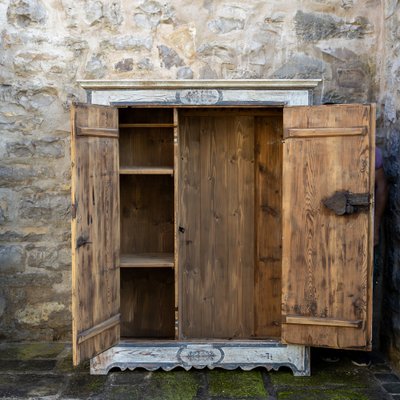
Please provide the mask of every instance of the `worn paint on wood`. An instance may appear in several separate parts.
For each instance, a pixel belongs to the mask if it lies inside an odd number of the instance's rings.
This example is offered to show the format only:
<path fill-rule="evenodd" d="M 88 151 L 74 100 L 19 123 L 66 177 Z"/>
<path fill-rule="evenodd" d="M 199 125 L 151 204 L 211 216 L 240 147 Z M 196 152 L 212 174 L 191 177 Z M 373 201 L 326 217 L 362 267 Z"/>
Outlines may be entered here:
<path fill-rule="evenodd" d="M 371 130 L 370 125 L 370 106 L 360 105 L 297 107 L 284 109 L 284 132 L 300 128 L 304 134 L 309 128 L 313 137 L 298 137 L 285 139 L 283 157 L 283 266 L 282 279 L 283 293 L 282 302 L 284 323 L 286 316 L 316 318 L 318 324 L 282 324 L 282 341 L 293 343 L 340 348 L 371 348 L 371 327 L 369 294 L 371 282 L 371 262 L 370 251 L 372 245 L 370 232 L 372 228 L 368 212 L 342 216 L 337 216 L 323 205 L 323 201 L 338 191 L 348 191 L 354 193 L 369 193 L 372 199 L 371 153 L 374 147 L 370 141 Z M 368 134 L 355 135 L 351 129 L 349 135 L 315 137 L 315 131 L 320 128 L 359 128 Z M 349 326 L 337 325 L 323 326 L 320 321 L 325 318 L 329 320 L 349 321 Z"/>
<path fill-rule="evenodd" d="M 220 115 L 196 116 L 193 110 L 187 117 L 183 111 L 180 117 L 180 179 L 179 248 L 182 285 L 182 337 L 201 338 L 237 338 L 250 337 L 253 333 L 254 308 L 253 303 L 254 277 L 254 119 L 249 116 L 236 116 L 234 112 L 226 111 Z"/>
<path fill-rule="evenodd" d="M 161 368 L 166 371 L 179 367 L 189 370 L 193 368 L 221 368 L 231 370 L 238 368 L 245 370 L 261 367 L 271 370 L 277 370 L 282 366 L 290 368 L 295 376 L 310 376 L 310 361 L 309 348 L 293 345 L 283 345 L 276 342 L 265 342 L 261 341 L 245 342 L 240 341 L 230 342 L 221 341 L 210 343 L 192 341 L 188 342 L 171 341 L 167 342 L 153 342 L 145 341 L 143 342 L 126 342 L 114 347 L 91 360 L 91 374 L 104 375 L 112 368 L 129 369 L 144 368 L 151 371 Z"/>
<path fill-rule="evenodd" d="M 77 105 L 72 107 L 71 114 L 72 203 L 74 208 L 72 223 L 72 279 L 73 349 L 73 361 L 75 365 L 110 347 L 119 340 L 119 248 L 120 232 L 119 219 L 118 135 L 103 135 L 108 131 L 115 132 L 118 128 L 118 110 L 109 107 Z M 81 128 L 89 128 L 91 133 L 86 135 Z M 99 135 L 94 134 L 99 128 Z"/>

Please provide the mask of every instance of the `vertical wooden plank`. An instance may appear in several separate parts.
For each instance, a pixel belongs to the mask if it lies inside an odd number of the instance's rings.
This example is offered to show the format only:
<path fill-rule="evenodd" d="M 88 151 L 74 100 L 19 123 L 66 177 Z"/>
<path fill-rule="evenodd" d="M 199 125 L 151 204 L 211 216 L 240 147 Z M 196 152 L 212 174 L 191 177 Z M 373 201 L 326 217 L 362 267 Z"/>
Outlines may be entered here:
<path fill-rule="evenodd" d="M 181 217 L 186 223 L 182 237 L 192 247 L 190 252 L 180 252 L 181 259 L 185 259 L 185 268 L 181 275 L 186 291 L 182 300 L 183 304 L 184 336 L 200 338 L 238 338 L 251 337 L 253 330 L 254 306 L 253 294 L 254 280 L 254 123 L 252 117 L 236 117 L 234 112 L 215 116 L 211 114 L 198 117 L 192 111 L 190 117 L 184 117 L 185 123 L 180 123 L 182 140 L 181 145 L 181 176 L 187 179 L 182 190 L 181 204 L 187 204 L 190 209 L 182 210 Z M 185 146 L 188 146 L 188 158 L 185 160 Z"/>
<path fill-rule="evenodd" d="M 282 228 L 281 205 L 282 181 L 282 143 L 283 125 L 282 116 L 264 117 L 256 117 L 255 133 L 256 137 L 255 194 L 256 253 L 255 260 L 255 337 L 271 337 L 280 338 L 281 332 L 281 281 L 282 259 Z"/>
<path fill-rule="evenodd" d="M 229 257 L 228 262 L 228 275 L 232 266 L 236 266 L 235 271 L 230 280 L 231 284 L 230 293 L 237 296 L 236 302 L 238 309 L 236 315 L 232 315 L 231 328 L 236 336 L 244 338 L 254 336 L 254 258 L 255 238 L 254 219 L 255 191 L 254 160 L 255 154 L 254 149 L 255 129 L 253 116 L 242 116 L 230 119 L 235 123 L 232 128 L 228 128 L 234 134 L 228 134 L 229 142 L 229 153 L 227 161 L 228 177 L 228 200 L 229 208 L 228 233 L 229 237 L 228 250 Z"/>
<path fill-rule="evenodd" d="M 111 107 L 76 105 L 71 110 L 72 203 L 75 211 L 72 218 L 72 292 L 73 328 L 73 361 L 75 365 L 110 347 L 119 340 L 119 325 L 118 321 L 119 309 L 119 243 L 120 239 L 119 214 L 118 136 L 111 137 L 96 136 L 94 130 L 98 129 L 101 133 L 103 129 L 118 131 L 118 111 Z M 90 136 L 76 134 L 83 128 L 90 128 Z M 85 335 L 88 331 L 97 333 L 93 335 Z"/>
<path fill-rule="evenodd" d="M 369 250 L 371 243 L 370 212 L 361 212 L 350 215 L 338 216 L 327 209 L 322 202 L 336 192 L 345 190 L 355 193 L 371 193 L 371 176 L 370 107 L 362 105 L 342 106 L 296 107 L 284 109 L 284 130 L 291 128 L 302 128 L 305 135 L 301 138 L 286 138 L 284 145 L 283 172 L 283 274 L 282 278 L 283 294 L 282 300 L 284 322 L 286 315 L 295 317 L 296 323 L 283 323 L 282 328 L 282 337 L 285 342 L 291 343 L 342 348 L 370 348 L 369 296 L 371 273 Z M 317 128 L 348 128 L 363 127 L 367 134 L 317 137 L 307 138 L 307 128 L 313 136 Z M 320 324 L 325 319 L 338 321 L 337 326 Z M 301 324 L 302 317 L 309 322 L 314 318 L 319 324 Z M 354 328 L 343 327 L 345 321 L 353 324 Z M 355 323 L 361 320 L 362 324 Z"/>
<path fill-rule="evenodd" d="M 179 278 L 180 274 L 179 269 L 179 253 L 178 232 L 179 198 L 179 130 L 179 124 L 178 111 L 175 107 L 173 110 L 173 122 L 175 126 L 173 133 L 174 165 L 174 291 L 175 327 L 175 339 L 179 339 L 179 335 L 180 329 L 179 325 L 181 320 L 180 297 L 180 287 Z"/>
<path fill-rule="evenodd" d="M 194 330 L 195 325 L 202 326 L 203 322 L 203 315 L 202 310 L 196 310 L 195 304 L 202 294 L 202 287 L 200 273 L 200 171 L 201 167 L 200 158 L 200 118 L 188 118 L 182 110 L 179 119 L 179 204 L 178 229 L 179 257 L 180 303 L 181 312 L 180 338 L 183 339 Z"/>
<path fill-rule="evenodd" d="M 369 214 L 369 239 L 368 247 L 369 251 L 368 254 L 367 277 L 373 277 L 367 280 L 368 287 L 367 314 L 367 321 L 371 322 L 367 324 L 367 337 L 371 340 L 370 346 L 372 349 L 372 340 L 373 330 L 372 326 L 373 322 L 373 290 L 374 284 L 373 280 L 374 274 L 374 223 L 375 187 L 375 164 L 376 132 L 376 105 L 374 102 L 370 107 L 370 127 L 369 138 L 370 144 L 369 148 L 370 166 L 370 176 L 369 189 L 371 196 L 371 201 L 372 205 Z M 379 338 L 377 342 L 379 344 Z"/>

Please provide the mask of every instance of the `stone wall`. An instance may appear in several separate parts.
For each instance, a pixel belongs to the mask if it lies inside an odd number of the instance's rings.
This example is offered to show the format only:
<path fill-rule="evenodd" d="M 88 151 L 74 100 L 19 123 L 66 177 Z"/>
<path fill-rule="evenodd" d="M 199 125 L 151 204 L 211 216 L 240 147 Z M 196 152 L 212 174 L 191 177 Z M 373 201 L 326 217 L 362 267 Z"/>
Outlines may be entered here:
<path fill-rule="evenodd" d="M 11 340 L 61 340 L 70 338 L 70 243 L 69 206 L 70 202 L 69 105 L 74 100 L 85 101 L 85 92 L 76 84 L 76 79 L 148 79 L 323 78 L 323 83 L 315 92 L 314 102 L 378 102 L 379 122 L 381 137 L 388 140 L 385 157 L 393 182 L 398 179 L 399 126 L 396 121 L 396 113 L 399 108 L 399 95 L 397 89 L 399 55 L 395 45 L 399 37 L 397 1 L 369 0 L 236 1 L 190 0 L 157 1 L 153 0 L 87 0 L 2 0 L 0 4 L 1 47 L 0 52 L 0 123 L 2 127 L 0 145 L 0 338 Z M 389 270 L 398 275 L 399 223 L 390 232 L 395 239 L 387 245 L 392 247 Z M 399 221 L 400 215 L 393 199 L 390 211 Z M 399 294 L 399 283 L 390 287 L 395 294 Z M 394 348 L 400 341 L 399 336 L 393 343 Z M 398 302 L 393 307 L 398 310 Z"/>
<path fill-rule="evenodd" d="M 385 27 L 383 39 L 385 46 L 381 54 L 384 61 L 382 65 L 379 102 L 381 106 L 378 122 L 378 139 L 384 150 L 384 166 L 390 185 L 389 202 L 384 227 L 385 248 L 381 249 L 383 258 L 384 295 L 382 313 L 382 330 L 384 350 L 388 353 L 397 369 L 400 371 L 400 230 L 400 100 L 400 4 L 397 0 L 386 1 L 384 15 Z"/>

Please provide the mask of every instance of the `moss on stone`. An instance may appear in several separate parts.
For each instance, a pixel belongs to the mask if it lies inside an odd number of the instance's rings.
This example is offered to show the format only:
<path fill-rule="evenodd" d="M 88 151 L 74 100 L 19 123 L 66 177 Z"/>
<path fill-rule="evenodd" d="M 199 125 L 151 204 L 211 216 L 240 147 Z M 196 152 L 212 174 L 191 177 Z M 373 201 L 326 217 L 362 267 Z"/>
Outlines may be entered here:
<path fill-rule="evenodd" d="M 158 387 L 157 393 L 153 393 L 153 397 L 150 399 L 159 400 L 191 400 L 196 396 L 199 385 L 199 382 L 194 371 L 186 372 L 188 371 L 172 371 L 168 372 L 158 371 L 151 374 L 151 384 Z"/>
<path fill-rule="evenodd" d="M 52 342 L 48 343 L 42 342 L 36 343 L 5 343 L 1 345 L 0 350 L 0 359 L 13 359 L 22 360 L 43 359 L 56 358 L 63 351 L 65 347 L 65 343 L 56 343 Z"/>
<path fill-rule="evenodd" d="M 316 387 L 333 385 L 335 386 L 344 386 L 354 388 L 364 388 L 368 387 L 368 380 L 371 374 L 367 369 L 356 369 L 347 362 L 343 361 L 338 363 L 326 365 L 317 365 L 312 371 L 312 375 L 309 377 L 294 377 L 292 372 L 282 371 L 272 372 L 269 374 L 272 384 L 278 386 Z"/>
<path fill-rule="evenodd" d="M 107 380 L 107 376 L 97 376 L 85 375 L 81 374 L 71 378 L 65 391 L 64 396 L 74 397 L 73 396 L 85 398 L 93 394 L 99 393 L 103 391 L 105 384 Z"/>
<path fill-rule="evenodd" d="M 249 397 L 261 397 L 266 398 L 267 395 L 260 372 L 258 371 L 246 371 L 236 370 L 232 371 L 218 370 L 213 370 L 208 373 L 209 389 L 211 395 L 218 396 L 244 398 Z"/>
<path fill-rule="evenodd" d="M 323 389 L 317 390 L 312 390 L 308 389 L 306 390 L 285 390 L 278 393 L 277 399 L 280 400 L 371 400 L 371 398 L 363 393 L 358 391 L 354 391 L 343 389 L 327 390 Z"/>

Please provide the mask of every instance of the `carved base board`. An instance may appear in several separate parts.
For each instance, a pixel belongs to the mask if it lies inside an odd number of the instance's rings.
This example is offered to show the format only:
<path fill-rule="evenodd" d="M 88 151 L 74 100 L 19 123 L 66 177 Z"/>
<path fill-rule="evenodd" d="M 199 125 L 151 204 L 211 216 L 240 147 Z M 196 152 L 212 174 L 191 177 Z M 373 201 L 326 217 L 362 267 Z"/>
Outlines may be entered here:
<path fill-rule="evenodd" d="M 122 370 L 140 368 L 151 371 L 161 368 L 166 371 L 179 367 L 189 370 L 193 367 L 199 369 L 207 367 L 211 369 L 216 367 L 230 370 L 238 368 L 245 370 L 250 370 L 257 367 L 264 367 L 268 370 L 278 370 L 281 366 L 289 367 L 295 376 L 310 376 L 310 365 L 309 348 L 304 346 L 286 345 L 276 342 L 207 342 L 174 342 L 147 342 L 121 343 L 91 359 L 90 368 L 90 374 L 105 375 L 113 368 L 118 368 Z"/>

